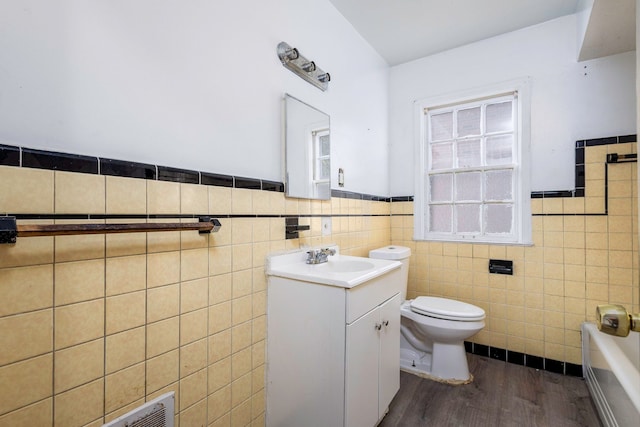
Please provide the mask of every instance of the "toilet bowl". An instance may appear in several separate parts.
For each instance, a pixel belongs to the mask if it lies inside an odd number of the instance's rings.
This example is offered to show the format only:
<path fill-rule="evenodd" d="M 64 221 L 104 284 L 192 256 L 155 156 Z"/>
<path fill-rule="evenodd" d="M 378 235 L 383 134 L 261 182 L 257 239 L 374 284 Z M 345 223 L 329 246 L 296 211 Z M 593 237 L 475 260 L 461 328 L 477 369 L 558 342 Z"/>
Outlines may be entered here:
<path fill-rule="evenodd" d="M 409 248 L 398 246 L 389 246 L 370 251 L 369 257 L 402 261 L 403 277 L 401 315 L 401 337 L 400 360 L 401 369 L 425 377 L 454 384 L 471 382 L 473 376 L 469 373 L 464 341 L 479 332 L 485 325 L 485 311 L 471 304 L 445 298 L 420 296 L 412 300 L 406 300 L 409 258 L 411 253 Z"/>
<path fill-rule="evenodd" d="M 401 325 L 401 367 L 408 371 L 452 382 L 467 382 L 471 380 L 464 345 L 464 341 L 477 333 L 485 327 L 485 314 L 482 309 L 473 305 L 451 299 L 423 296 L 409 301 L 405 301 L 401 307 L 402 320 Z"/>

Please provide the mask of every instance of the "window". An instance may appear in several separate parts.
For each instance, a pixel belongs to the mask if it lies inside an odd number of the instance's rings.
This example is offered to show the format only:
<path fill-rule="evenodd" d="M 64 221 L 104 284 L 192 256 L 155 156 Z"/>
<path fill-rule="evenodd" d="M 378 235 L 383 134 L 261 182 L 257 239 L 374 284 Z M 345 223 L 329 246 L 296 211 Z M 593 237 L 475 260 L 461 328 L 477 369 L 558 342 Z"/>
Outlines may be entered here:
<path fill-rule="evenodd" d="M 313 150 L 313 194 L 319 197 L 330 198 L 330 129 L 312 130 Z"/>
<path fill-rule="evenodd" d="M 417 102 L 420 125 L 418 148 L 420 152 L 415 203 L 416 238 L 429 240 L 472 241 L 494 243 L 530 243 L 530 215 L 528 187 L 528 168 L 523 161 L 523 153 L 528 153 L 528 138 L 522 130 L 528 127 L 528 120 L 524 122 L 522 93 L 527 91 L 513 88 L 508 92 L 493 92 L 499 95 L 485 94 L 460 101 L 434 104 L 439 100 Z"/>
<path fill-rule="evenodd" d="M 328 129 L 317 131 L 312 131 L 314 151 L 314 182 L 318 183 L 330 181 L 330 138 Z"/>

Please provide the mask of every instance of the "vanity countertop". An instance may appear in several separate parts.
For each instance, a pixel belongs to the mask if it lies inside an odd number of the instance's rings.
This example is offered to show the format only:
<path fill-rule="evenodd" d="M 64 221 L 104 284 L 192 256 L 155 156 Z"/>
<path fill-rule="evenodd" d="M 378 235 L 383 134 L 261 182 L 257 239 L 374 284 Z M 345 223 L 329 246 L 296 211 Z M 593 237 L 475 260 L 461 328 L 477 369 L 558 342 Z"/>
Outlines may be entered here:
<path fill-rule="evenodd" d="M 288 253 L 272 255 L 267 258 L 267 275 L 292 279 L 350 289 L 377 277 L 401 267 L 401 262 L 384 260 L 337 254 L 329 257 L 327 263 L 315 264 L 306 264 L 307 253 L 303 250 Z"/>

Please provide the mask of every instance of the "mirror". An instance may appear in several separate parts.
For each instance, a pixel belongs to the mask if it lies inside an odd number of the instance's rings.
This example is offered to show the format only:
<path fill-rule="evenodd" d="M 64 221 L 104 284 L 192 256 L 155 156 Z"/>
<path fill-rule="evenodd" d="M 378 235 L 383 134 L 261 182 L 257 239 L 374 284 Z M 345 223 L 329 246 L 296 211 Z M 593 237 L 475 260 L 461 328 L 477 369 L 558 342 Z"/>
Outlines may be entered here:
<path fill-rule="evenodd" d="M 301 101 L 287 94 L 284 99 L 285 121 L 284 125 L 285 161 L 285 185 L 286 195 L 290 197 L 327 200 L 331 198 L 330 163 L 330 119 L 328 115 Z"/>

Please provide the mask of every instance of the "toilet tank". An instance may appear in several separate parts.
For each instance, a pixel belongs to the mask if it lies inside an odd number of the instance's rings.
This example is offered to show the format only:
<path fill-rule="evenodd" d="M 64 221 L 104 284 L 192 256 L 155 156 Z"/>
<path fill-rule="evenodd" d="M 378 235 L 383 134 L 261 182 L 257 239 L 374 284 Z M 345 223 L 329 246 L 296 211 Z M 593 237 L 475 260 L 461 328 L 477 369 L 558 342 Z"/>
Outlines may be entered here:
<path fill-rule="evenodd" d="M 369 257 L 376 259 L 396 260 L 402 262 L 401 270 L 403 283 L 401 287 L 401 297 L 402 301 L 406 300 L 408 277 L 409 262 L 411 253 L 411 249 L 407 247 L 401 246 L 391 245 L 369 251 Z"/>

